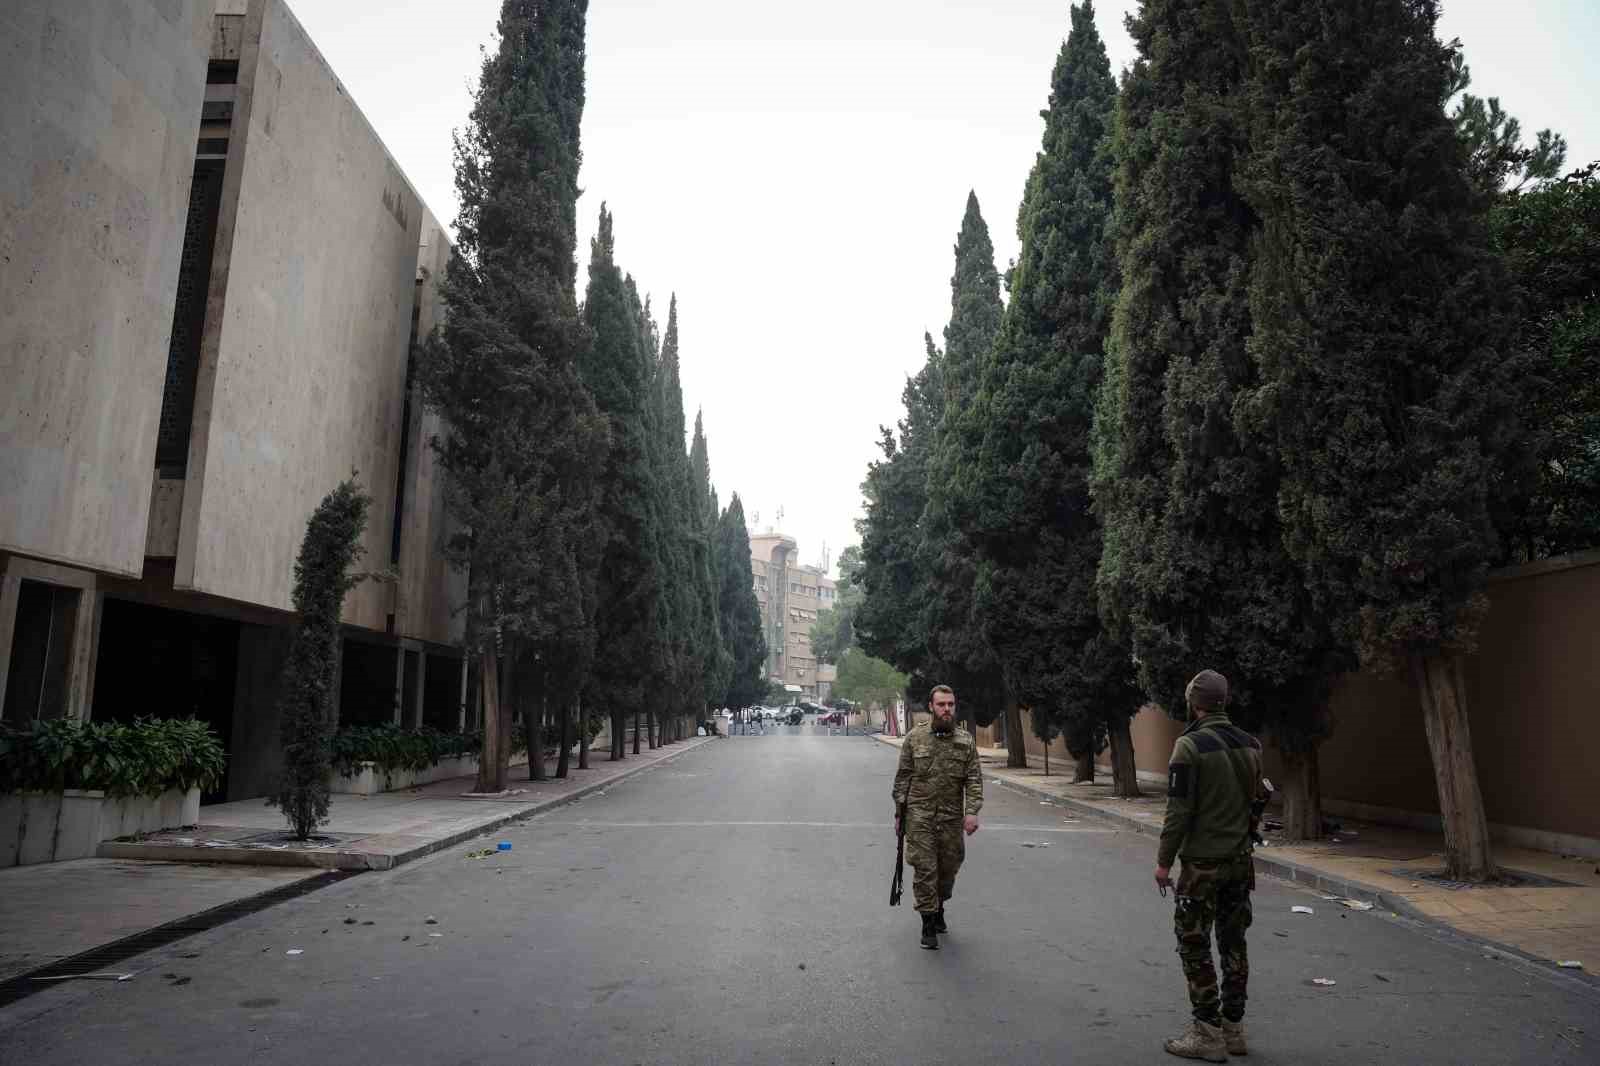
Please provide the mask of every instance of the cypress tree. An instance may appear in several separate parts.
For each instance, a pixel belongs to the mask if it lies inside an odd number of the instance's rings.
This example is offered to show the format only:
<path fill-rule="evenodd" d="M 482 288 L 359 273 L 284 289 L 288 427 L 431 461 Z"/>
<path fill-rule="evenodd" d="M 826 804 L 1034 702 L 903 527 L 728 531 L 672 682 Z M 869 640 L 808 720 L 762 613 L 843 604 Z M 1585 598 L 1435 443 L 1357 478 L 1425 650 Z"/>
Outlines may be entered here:
<path fill-rule="evenodd" d="M 695 552 L 692 543 L 692 518 L 689 462 L 685 447 L 685 422 L 681 387 L 677 304 L 675 294 L 670 301 L 668 320 L 654 374 L 653 393 L 656 421 L 655 483 L 663 577 L 662 631 L 669 650 L 663 661 L 665 679 L 658 695 L 662 743 L 669 743 L 680 738 L 684 719 L 691 714 L 704 688 L 703 644 L 699 643 L 702 605 Z"/>
<path fill-rule="evenodd" d="M 766 694 L 765 667 L 768 651 L 755 592 L 747 525 L 741 500 L 736 492 L 720 517 L 717 531 L 719 574 L 719 621 L 723 642 L 730 660 L 722 704 L 730 709 L 741 710 L 759 703 Z"/>
<path fill-rule="evenodd" d="M 484 60 L 468 126 L 456 137 L 457 244 L 440 289 L 450 314 L 418 356 L 418 378 L 426 401 L 442 415 L 446 429 L 433 443 L 447 477 L 451 509 L 463 532 L 448 546 L 447 555 L 468 573 L 467 651 L 477 664 L 484 709 L 484 743 L 478 789 L 503 790 L 510 728 L 499 699 L 501 650 L 509 644 L 525 646 L 545 663 L 564 716 L 593 652 L 593 462 L 606 448 L 606 429 L 579 377 L 576 362 L 585 342 L 575 294 L 576 207 L 580 124 L 583 106 L 586 0 L 504 0 L 499 23 L 500 47 Z"/>
<path fill-rule="evenodd" d="M 1524 364 L 1505 341 L 1507 281 L 1484 233 L 1481 191 L 1443 104 L 1453 88 L 1453 51 L 1435 38 L 1437 6 L 1432 0 L 1301 1 L 1245 5 L 1254 67 L 1250 99 L 1251 151 L 1240 178 L 1265 226 L 1250 294 L 1255 330 L 1249 349 L 1261 375 L 1247 412 L 1273 439 L 1284 468 L 1275 510 L 1282 515 L 1284 537 L 1317 601 L 1369 667 L 1403 669 L 1416 687 L 1435 768 L 1450 877 L 1479 880 L 1496 875 L 1474 766 L 1462 666 L 1486 606 L 1483 577 L 1499 551 L 1493 519 L 1521 470 L 1514 413 L 1523 394 Z"/>
<path fill-rule="evenodd" d="M 305 840 L 328 818 L 329 795 L 342 604 L 346 594 L 364 578 L 349 569 L 363 556 L 362 539 L 371 499 L 351 477 L 325 497 L 311 516 L 294 569 L 293 605 L 298 616 L 283 676 L 279 709 L 283 763 L 278 794 L 269 801 L 283 812 L 298 839 Z"/>
<path fill-rule="evenodd" d="M 1116 795 L 1139 795 L 1129 723 L 1141 702 L 1128 645 L 1100 623 L 1095 581 L 1103 537 L 1089 495 L 1091 427 L 1116 285 L 1114 252 L 1106 232 L 1113 202 L 1109 142 L 1116 90 L 1091 3 L 1071 6 L 1071 28 L 1055 63 L 1043 140 L 1017 221 L 1022 252 L 1010 275 L 1011 298 L 982 385 L 983 442 L 973 472 L 972 538 L 979 557 L 979 610 L 1014 697 L 1030 707 L 1035 730 L 1046 742 L 1059 730 L 1080 760 L 1080 777 L 1092 777 L 1093 755 L 1105 736 L 1112 740 Z"/>
<path fill-rule="evenodd" d="M 645 408 L 649 401 L 650 353 L 644 348 L 637 297 L 615 262 L 614 218 L 602 204 L 597 234 L 592 242 L 588 285 L 583 310 L 590 340 L 580 367 L 587 387 L 608 424 L 611 446 L 599 471 L 598 532 L 602 546 L 596 586 L 595 655 L 585 687 L 585 698 L 592 709 L 603 710 L 611 716 L 612 760 L 622 758 L 628 713 L 643 704 L 650 673 L 657 590 L 655 530 L 650 502 L 651 481 Z"/>
<path fill-rule="evenodd" d="M 1114 137 L 1120 286 L 1109 339 L 1096 439 L 1094 492 L 1104 520 L 1099 586 L 1103 613 L 1135 651 L 1143 690 L 1172 712 L 1184 707 L 1185 681 L 1202 668 L 1218 669 L 1232 682 L 1233 712 L 1249 727 L 1271 733 L 1290 765 L 1284 818 L 1287 835 L 1320 835 L 1314 751 L 1328 727 L 1327 698 L 1343 656 L 1306 596 L 1299 569 L 1284 550 L 1278 512 L 1278 472 L 1273 442 L 1235 423 L 1236 406 L 1258 382 L 1245 346 L 1251 330 L 1250 283 L 1260 217 L 1233 182 L 1246 151 L 1242 102 L 1248 65 L 1245 45 L 1223 0 L 1146 0 L 1128 23 L 1140 57 L 1122 82 Z"/>
<path fill-rule="evenodd" d="M 710 709 L 720 704 L 727 688 L 732 666 L 729 649 L 724 642 L 720 611 L 720 582 L 717 566 L 717 515 L 714 488 L 711 482 L 707 440 L 704 433 L 702 412 L 697 411 L 690 454 L 690 512 L 698 606 L 697 640 L 701 665 L 702 686 L 695 716 L 696 721 L 706 721 Z"/>
<path fill-rule="evenodd" d="M 923 606 L 929 653 L 941 678 L 957 690 L 958 714 L 985 725 L 1003 712 L 1009 766 L 1026 767 L 1026 752 L 1016 694 L 1010 692 L 979 602 L 982 578 L 976 534 L 985 517 L 980 514 L 987 487 L 981 484 L 979 470 L 990 411 L 989 398 L 982 391 L 983 376 L 1004 316 L 992 243 L 975 194 L 969 192 L 954 252 L 951 313 L 942 362 L 942 392 L 927 465 L 927 486 L 919 554 L 933 587 Z"/>
<path fill-rule="evenodd" d="M 936 594 L 923 549 L 919 522 L 927 501 L 928 461 L 935 427 L 943 409 L 942 355 L 925 334 L 926 362 L 916 375 L 909 378 L 901 394 L 905 412 L 894 430 L 880 426 L 882 459 L 871 463 L 862 485 L 864 514 L 856 525 L 861 536 L 860 565 L 857 579 L 862 595 L 854 623 L 858 645 L 870 655 L 887 662 L 910 677 L 908 696 L 912 703 L 944 678 L 930 657 L 931 639 L 926 627 L 932 614 L 927 605 Z"/>

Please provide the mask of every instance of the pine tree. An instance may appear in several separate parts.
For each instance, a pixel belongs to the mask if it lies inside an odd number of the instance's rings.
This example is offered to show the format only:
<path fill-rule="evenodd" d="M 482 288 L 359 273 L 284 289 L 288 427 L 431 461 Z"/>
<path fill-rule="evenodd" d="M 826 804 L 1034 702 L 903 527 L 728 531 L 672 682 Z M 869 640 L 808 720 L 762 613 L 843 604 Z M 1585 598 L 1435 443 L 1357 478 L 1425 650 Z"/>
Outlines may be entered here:
<path fill-rule="evenodd" d="M 940 395 L 926 465 L 926 500 L 922 514 L 919 559 L 931 582 L 930 595 L 924 599 L 921 629 L 927 633 L 929 653 L 941 680 L 955 688 L 959 715 L 985 725 L 1003 712 L 1009 766 L 1026 766 L 1026 752 L 1017 700 L 1007 688 L 1001 663 L 990 640 L 979 599 L 980 561 L 974 534 L 983 518 L 979 513 L 984 487 L 976 481 L 989 414 L 980 386 L 1004 314 L 992 243 L 975 194 L 969 192 L 954 252 L 951 317 L 945 331 Z"/>
<path fill-rule="evenodd" d="M 1284 550 L 1278 514 L 1278 471 L 1274 442 L 1235 423 L 1236 407 L 1258 382 L 1245 346 L 1251 331 L 1250 281 L 1261 219 L 1233 182 L 1245 156 L 1247 48 L 1232 20 L 1232 7 L 1217 0 L 1146 0 L 1128 25 L 1140 55 L 1119 92 L 1114 144 L 1120 286 L 1108 346 L 1096 435 L 1094 492 L 1104 523 L 1099 585 L 1103 614 L 1136 653 L 1143 690 L 1172 712 L 1184 707 L 1184 684 L 1201 668 L 1215 668 L 1231 679 L 1234 715 L 1273 737 L 1291 765 L 1284 826 L 1289 835 L 1319 835 L 1314 748 L 1327 729 L 1328 692 L 1345 658 L 1306 596 L 1299 568 Z"/>
<path fill-rule="evenodd" d="M 1525 362 L 1506 341 L 1508 282 L 1483 230 L 1482 193 L 1443 105 L 1454 85 L 1453 51 L 1435 39 L 1437 5 L 1429 0 L 1299 1 L 1249 6 L 1246 27 L 1254 64 L 1249 110 L 1251 151 L 1239 178 L 1264 226 L 1250 300 L 1256 330 L 1249 346 L 1261 379 L 1247 412 L 1273 438 L 1284 468 L 1277 504 L 1289 549 L 1302 565 L 1319 613 L 1331 616 L 1367 666 L 1406 670 L 1419 694 L 1435 770 L 1451 878 L 1482 880 L 1496 875 L 1473 759 L 1462 667 L 1487 604 L 1481 585 L 1499 551 L 1493 518 L 1522 470 L 1514 415 L 1524 394 Z"/>
<path fill-rule="evenodd" d="M 332 752 L 342 604 L 346 594 L 364 578 L 350 569 L 363 556 L 361 541 L 371 500 L 353 476 L 327 495 L 310 518 L 295 566 L 292 600 L 298 617 L 283 677 L 279 709 L 283 763 L 278 794 L 271 800 L 284 814 L 298 839 L 305 840 L 328 818 Z"/>
<path fill-rule="evenodd" d="M 741 500 L 736 492 L 720 517 L 717 531 L 719 572 L 719 619 L 723 644 L 729 655 L 728 679 L 721 704 L 731 709 L 741 710 L 759 703 L 766 694 L 765 667 L 768 651 L 755 592 L 747 525 Z"/>
<path fill-rule="evenodd" d="M 650 498 L 651 480 L 647 434 L 651 353 L 644 348 L 637 295 L 615 262 L 614 218 L 602 204 L 597 234 L 592 242 L 588 286 L 583 309 L 590 341 L 580 365 L 583 378 L 608 426 L 611 446 L 599 474 L 599 533 L 603 546 L 597 580 L 596 651 L 583 695 L 593 711 L 603 710 L 611 716 L 612 760 L 623 758 L 627 716 L 645 701 L 650 674 L 653 631 L 657 611 L 656 538 Z"/>
<path fill-rule="evenodd" d="M 663 588 L 661 630 L 669 652 L 663 657 L 664 685 L 658 690 L 661 742 L 668 743 L 681 738 L 685 719 L 691 715 L 704 689 L 701 587 L 693 544 L 690 476 L 681 385 L 677 303 L 675 294 L 670 301 L 668 319 L 654 376 L 656 498 L 661 545 Z"/>
<path fill-rule="evenodd" d="M 463 532 L 448 547 L 448 556 L 469 574 L 467 648 L 479 676 L 484 712 L 484 743 L 478 789 L 495 792 L 504 788 L 510 726 L 499 699 L 502 650 L 520 644 L 539 657 L 558 686 L 557 705 L 575 697 L 593 647 L 593 462 L 606 448 L 606 429 L 578 375 L 576 360 L 585 343 L 575 297 L 576 210 L 580 123 L 584 100 L 585 0 L 504 0 L 499 24 L 500 48 L 484 60 L 468 126 L 456 137 L 457 244 L 440 289 L 449 315 L 418 355 L 418 377 L 426 402 L 440 413 L 447 428 L 433 444 L 448 479 L 449 505 Z"/>
<path fill-rule="evenodd" d="M 1059 730 L 1092 777 L 1092 756 L 1107 736 L 1112 742 L 1116 795 L 1139 795 L 1129 723 L 1141 702 L 1129 647 L 1101 624 L 1094 581 L 1103 538 L 1089 498 L 1090 435 L 1116 284 L 1114 252 L 1106 232 L 1113 205 L 1109 135 L 1116 95 L 1108 58 L 1095 26 L 1092 3 L 1071 7 L 1071 29 L 1055 63 L 1042 143 L 1017 221 L 1022 254 L 1010 273 L 1011 298 L 973 410 L 983 417 L 983 442 L 972 470 L 971 537 L 979 558 L 978 607 L 1014 698 L 1031 707 L 1034 729 L 1046 742 Z"/>

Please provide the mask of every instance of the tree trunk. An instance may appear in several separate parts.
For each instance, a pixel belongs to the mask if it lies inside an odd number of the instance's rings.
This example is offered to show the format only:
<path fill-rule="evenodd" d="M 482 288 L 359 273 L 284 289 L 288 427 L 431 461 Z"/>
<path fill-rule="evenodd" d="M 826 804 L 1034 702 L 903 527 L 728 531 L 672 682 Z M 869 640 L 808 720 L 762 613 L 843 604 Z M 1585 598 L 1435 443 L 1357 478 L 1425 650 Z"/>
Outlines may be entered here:
<path fill-rule="evenodd" d="M 1448 878 L 1456 880 L 1482 882 L 1497 879 L 1499 872 L 1493 860 L 1486 815 L 1477 776 L 1471 740 L 1464 678 L 1459 657 L 1436 654 L 1411 657 L 1411 675 L 1420 697 L 1439 798 L 1444 836 Z"/>
<path fill-rule="evenodd" d="M 1281 784 L 1283 837 L 1286 843 L 1318 839 L 1323 836 L 1323 819 L 1320 798 L 1320 773 L 1317 747 L 1313 746 L 1307 751 L 1280 750 L 1286 778 Z"/>
<path fill-rule="evenodd" d="M 1092 783 L 1095 779 L 1095 754 L 1091 747 L 1082 754 L 1075 756 L 1075 765 L 1073 783 Z"/>
<path fill-rule="evenodd" d="M 544 720 L 547 716 L 546 706 L 550 699 L 546 692 L 546 685 L 550 679 L 540 679 L 545 681 L 539 685 L 539 702 L 528 705 L 528 780 L 533 781 L 544 781 Z"/>
<path fill-rule="evenodd" d="M 1112 758 L 1113 780 L 1113 795 L 1122 798 L 1133 798 L 1143 795 L 1138 783 L 1134 750 L 1129 719 L 1120 717 L 1108 730 Z"/>
<path fill-rule="evenodd" d="M 578 769 L 589 769 L 589 760 L 590 738 L 589 723 L 590 709 L 588 705 L 584 703 L 580 693 L 578 697 L 579 705 L 578 724 L 579 734 L 578 738 L 579 750 Z"/>
<path fill-rule="evenodd" d="M 645 713 L 648 747 L 653 752 L 658 746 L 658 715 L 652 710 Z"/>
<path fill-rule="evenodd" d="M 564 705 L 560 710 L 561 719 L 559 731 L 559 745 L 557 766 L 555 775 L 557 779 L 564 779 L 568 777 L 570 765 L 570 750 L 572 743 L 572 709 Z"/>
<path fill-rule="evenodd" d="M 1012 768 L 1027 768 L 1026 746 L 1021 722 L 1020 705 L 1008 699 L 1005 712 L 1005 741 L 1007 749 L 1007 767 Z"/>
<path fill-rule="evenodd" d="M 498 678 L 497 656 L 491 648 L 481 653 L 480 662 L 481 681 L 484 700 L 484 727 L 482 731 L 482 752 L 475 790 L 482 793 L 502 792 L 505 787 L 502 742 L 503 736 L 499 721 Z"/>
<path fill-rule="evenodd" d="M 1049 749 L 1050 745 L 1048 741 L 1044 744 L 1044 752 L 1043 756 L 1044 762 L 1044 776 L 1050 776 L 1049 763 Z"/>
<path fill-rule="evenodd" d="M 640 711 L 636 709 L 633 716 L 633 736 L 632 749 L 635 756 L 640 755 L 640 735 L 641 715 Z"/>
<path fill-rule="evenodd" d="M 625 759 L 626 729 L 626 720 L 622 712 L 617 711 L 610 714 L 611 730 L 611 742 L 609 756 L 611 761 L 617 761 Z"/>

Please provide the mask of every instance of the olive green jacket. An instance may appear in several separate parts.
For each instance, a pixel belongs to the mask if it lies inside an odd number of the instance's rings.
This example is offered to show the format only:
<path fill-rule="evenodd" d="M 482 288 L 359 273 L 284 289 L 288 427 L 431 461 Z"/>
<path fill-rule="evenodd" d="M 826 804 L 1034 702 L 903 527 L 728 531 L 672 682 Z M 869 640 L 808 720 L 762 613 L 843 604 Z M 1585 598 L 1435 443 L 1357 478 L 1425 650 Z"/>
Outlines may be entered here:
<path fill-rule="evenodd" d="M 893 788 L 896 813 L 904 803 L 908 809 L 908 820 L 944 822 L 979 813 L 983 803 L 982 777 L 975 739 L 958 723 L 950 734 L 935 734 L 927 722 L 914 727 L 903 742 Z"/>
<path fill-rule="evenodd" d="M 1168 868 L 1180 854 L 1184 859 L 1224 859 L 1249 850 L 1250 805 L 1261 789 L 1261 742 L 1233 724 L 1225 713 L 1215 712 L 1190 725 L 1176 741 L 1169 766 L 1167 811 L 1160 841 L 1157 865 Z"/>

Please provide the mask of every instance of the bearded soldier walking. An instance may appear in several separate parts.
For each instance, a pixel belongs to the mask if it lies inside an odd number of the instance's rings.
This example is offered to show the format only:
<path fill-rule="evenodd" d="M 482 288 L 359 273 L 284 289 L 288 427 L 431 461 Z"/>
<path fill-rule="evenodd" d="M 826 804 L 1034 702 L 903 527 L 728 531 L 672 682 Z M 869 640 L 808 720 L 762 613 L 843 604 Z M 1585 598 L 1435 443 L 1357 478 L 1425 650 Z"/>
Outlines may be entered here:
<path fill-rule="evenodd" d="M 1260 741 L 1232 724 L 1225 710 L 1229 692 L 1226 678 L 1208 669 L 1194 676 L 1185 691 L 1191 723 L 1176 742 L 1169 767 L 1167 812 L 1160 841 L 1155 880 L 1163 896 L 1172 884 L 1169 874 L 1174 859 L 1181 856 L 1182 867 L 1175 889 L 1175 929 L 1193 1014 L 1191 1026 L 1179 1036 L 1166 1041 L 1165 1050 L 1180 1057 L 1226 1063 L 1230 1054 L 1246 1054 L 1243 1022 L 1248 974 L 1246 932 L 1252 921 L 1251 892 L 1255 886 L 1250 843 L 1261 807 L 1256 801 L 1263 794 Z M 1220 994 L 1210 946 L 1214 927 L 1222 974 Z"/>
<path fill-rule="evenodd" d="M 921 947 L 938 949 L 938 934 L 947 932 L 944 909 L 965 855 L 964 835 L 972 835 L 979 827 L 977 815 L 983 804 L 982 780 L 976 744 L 971 734 L 955 722 L 955 696 L 951 687 L 939 684 L 930 693 L 931 721 L 912 728 L 902 746 L 893 788 L 897 833 L 904 818 L 905 854 L 915 871 L 913 884 L 915 907 L 922 919 Z"/>

